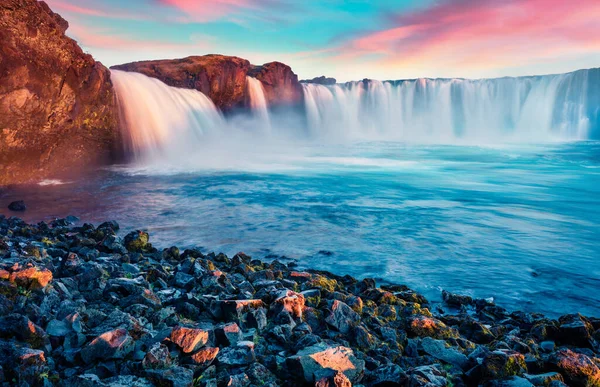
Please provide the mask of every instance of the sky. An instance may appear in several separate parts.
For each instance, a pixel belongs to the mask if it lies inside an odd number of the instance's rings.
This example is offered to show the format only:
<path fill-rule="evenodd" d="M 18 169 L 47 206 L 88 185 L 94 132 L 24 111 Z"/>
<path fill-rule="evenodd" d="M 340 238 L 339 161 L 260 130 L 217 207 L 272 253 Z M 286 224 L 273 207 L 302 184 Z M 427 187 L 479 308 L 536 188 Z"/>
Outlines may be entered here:
<path fill-rule="evenodd" d="M 52 9 L 70 22 L 68 35 L 76 39 L 83 48 L 107 66 L 141 60 L 177 58 L 215 53 L 243 57 L 255 64 L 277 61 L 287 63 L 301 79 L 324 75 L 334 77 L 341 81 L 369 78 L 382 80 L 427 77 L 453 77 L 474 78 L 562 73 L 582 68 L 600 67 L 600 0 L 292 0 L 46 0 Z"/>

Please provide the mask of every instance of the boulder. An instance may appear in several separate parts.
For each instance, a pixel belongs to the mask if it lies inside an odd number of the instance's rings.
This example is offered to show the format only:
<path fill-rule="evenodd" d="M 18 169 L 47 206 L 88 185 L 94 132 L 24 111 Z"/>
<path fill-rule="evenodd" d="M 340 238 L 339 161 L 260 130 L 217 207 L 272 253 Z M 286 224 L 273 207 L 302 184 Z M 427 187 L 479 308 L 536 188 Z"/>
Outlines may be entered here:
<path fill-rule="evenodd" d="M 203 329 L 182 327 L 183 326 L 177 326 L 172 329 L 169 340 L 178 346 L 185 353 L 195 352 L 207 344 L 209 337 L 209 331 Z"/>
<path fill-rule="evenodd" d="M 115 330 L 106 332 L 97 337 L 93 340 L 81 350 L 81 356 L 84 362 L 88 364 L 92 363 L 97 360 L 118 359 L 122 359 L 132 352 L 135 346 L 134 340 L 132 338 L 125 329 L 117 329 Z"/>
<path fill-rule="evenodd" d="M 188 360 L 189 363 L 202 367 L 206 367 L 210 366 L 217 356 L 220 351 L 218 347 L 206 347 L 193 354 Z"/>
<path fill-rule="evenodd" d="M 179 366 L 166 369 L 154 369 L 146 370 L 146 378 L 151 381 L 154 385 L 164 387 L 192 387 L 194 384 L 194 373 L 192 370 Z"/>
<path fill-rule="evenodd" d="M 447 363 L 459 366 L 461 368 L 466 366 L 468 362 L 468 358 L 463 354 L 456 349 L 451 347 L 447 346 L 446 342 L 442 340 L 436 340 L 428 337 L 421 339 L 421 344 L 423 351 L 432 356 Z"/>
<path fill-rule="evenodd" d="M 45 178 L 75 172 L 79 169 L 113 161 L 119 156 L 118 146 L 119 142 L 118 112 L 109 72 L 105 67 L 83 51 L 74 40 L 64 35 L 69 25 L 61 16 L 53 12 L 45 2 L 33 0 L 3 0 L 0 9 L 0 80 L 0 170 L 0 185 L 36 181 Z"/>
<path fill-rule="evenodd" d="M 170 367 L 172 363 L 171 355 L 167 347 L 160 343 L 155 343 L 148 351 L 144 357 L 142 364 L 143 368 L 149 368 L 153 369 L 166 368 Z"/>
<path fill-rule="evenodd" d="M 590 357 L 584 354 L 574 352 L 568 349 L 561 349 L 550 356 L 548 362 L 558 371 L 563 375 L 566 382 L 569 386 L 578 387 L 600 387 L 600 368 Z"/>
<path fill-rule="evenodd" d="M 253 363 L 256 359 L 254 348 L 254 343 L 247 341 L 242 341 L 233 346 L 224 348 L 218 352 L 217 359 L 219 363 L 228 366 L 236 366 L 247 365 Z"/>
<path fill-rule="evenodd" d="M 27 208 L 24 202 L 25 201 L 19 200 L 21 201 L 14 201 L 9 204 L 8 207 L 9 210 L 17 212 L 22 212 L 26 210 Z"/>
<path fill-rule="evenodd" d="M 357 358 L 351 349 L 343 346 L 330 346 L 324 343 L 320 343 L 304 349 L 300 351 L 295 355 L 287 358 L 286 362 L 290 372 L 300 377 L 307 383 L 314 383 L 319 380 L 317 378 L 325 369 L 330 369 L 341 372 L 353 383 L 360 381 L 363 375 L 364 371 L 365 362 Z"/>
<path fill-rule="evenodd" d="M 52 272 L 46 268 L 40 269 L 36 267 L 30 267 L 28 268 L 24 268 L 13 271 L 10 275 L 9 280 L 14 283 L 21 287 L 29 289 L 40 289 L 46 287 L 53 278 Z"/>
<path fill-rule="evenodd" d="M 357 325 L 360 321 L 360 316 L 345 303 L 337 300 L 334 300 L 331 304 L 331 311 L 325 320 L 327 324 L 331 326 L 340 332 L 345 334 L 349 333 L 351 329 Z"/>

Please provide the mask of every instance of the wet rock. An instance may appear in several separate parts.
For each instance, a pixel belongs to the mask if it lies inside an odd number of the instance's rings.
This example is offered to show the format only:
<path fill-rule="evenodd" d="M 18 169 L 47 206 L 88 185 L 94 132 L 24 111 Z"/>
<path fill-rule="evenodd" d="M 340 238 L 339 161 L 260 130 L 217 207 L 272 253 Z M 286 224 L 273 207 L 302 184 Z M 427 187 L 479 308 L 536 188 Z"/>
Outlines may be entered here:
<path fill-rule="evenodd" d="M 25 201 L 20 200 L 18 201 L 14 201 L 9 204 L 8 207 L 9 210 L 17 212 L 22 212 L 26 210 L 27 208 L 24 202 Z"/>
<path fill-rule="evenodd" d="M 302 378 L 307 383 L 314 383 L 317 375 L 325 369 L 330 369 L 341 372 L 353 383 L 360 381 L 364 372 L 364 361 L 356 358 L 352 350 L 343 346 L 329 346 L 323 343 L 322 343 L 300 350 L 296 355 L 286 358 L 286 363 L 292 373 Z"/>
<path fill-rule="evenodd" d="M 172 329 L 169 339 L 172 343 L 176 344 L 184 353 L 189 353 L 194 352 L 206 345 L 209 339 L 209 331 L 203 329 L 193 328 L 188 328 L 179 326 Z"/>
<path fill-rule="evenodd" d="M 442 297 L 444 302 L 449 305 L 453 306 L 458 307 L 465 305 L 472 305 L 474 302 L 472 297 L 468 296 L 460 295 L 452 293 L 449 292 L 444 290 L 442 293 Z"/>
<path fill-rule="evenodd" d="M 134 341 L 125 329 L 118 329 L 106 332 L 97 337 L 93 340 L 81 350 L 81 356 L 84 362 L 88 364 L 92 363 L 97 360 L 118 359 L 123 359 L 134 350 L 135 345 Z"/>
<path fill-rule="evenodd" d="M 521 375 L 527 370 L 524 356 L 519 353 L 511 351 L 505 351 L 497 350 L 486 355 L 483 359 L 481 366 L 481 375 L 483 379 L 501 379 Z"/>
<path fill-rule="evenodd" d="M 564 377 L 565 381 L 569 386 L 578 387 L 600 387 L 600 368 L 589 356 L 579 353 L 574 352 L 568 349 L 561 349 L 550 356 L 548 362 L 560 372 Z"/>
<path fill-rule="evenodd" d="M 137 230 L 126 235 L 123 241 L 125 248 L 130 252 L 137 252 L 139 253 L 148 251 L 152 248 L 149 244 L 149 234 L 143 231 Z"/>
<path fill-rule="evenodd" d="M 561 342 L 581 347 L 587 347 L 591 345 L 592 335 L 594 331 L 592 324 L 586 318 L 579 314 L 563 315 L 559 320 L 559 333 Z"/>
<path fill-rule="evenodd" d="M 338 300 L 334 300 L 329 307 L 331 311 L 325 320 L 327 324 L 334 328 L 340 332 L 346 334 L 350 332 L 353 327 L 357 326 L 360 320 L 360 316 L 346 304 Z"/>

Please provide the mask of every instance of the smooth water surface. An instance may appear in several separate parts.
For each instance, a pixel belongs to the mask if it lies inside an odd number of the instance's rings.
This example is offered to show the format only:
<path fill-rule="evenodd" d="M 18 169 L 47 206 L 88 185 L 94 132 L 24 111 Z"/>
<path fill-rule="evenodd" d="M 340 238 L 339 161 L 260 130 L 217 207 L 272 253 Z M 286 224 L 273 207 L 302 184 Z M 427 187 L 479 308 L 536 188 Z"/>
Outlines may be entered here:
<path fill-rule="evenodd" d="M 123 233 L 139 227 L 149 230 L 155 246 L 201 246 L 206 249 L 233 254 L 241 250 L 257 258 L 295 258 L 302 267 L 325 269 L 337 273 L 407 284 L 434 300 L 440 299 L 440 288 L 481 297 L 494 297 L 501 306 L 551 315 L 576 312 L 600 316 L 600 142 L 573 143 L 487 147 L 471 146 L 429 146 L 394 143 L 366 143 L 342 146 L 298 146 L 293 153 L 285 150 L 275 157 L 254 157 L 224 153 L 230 159 L 255 160 L 216 169 L 162 170 L 148 166 L 141 168 L 117 168 L 98 172 L 96 176 L 83 180 L 11 189 L 0 193 L 3 214 L 9 201 L 24 198 L 29 208 L 23 217 L 30 222 L 73 214 L 90 223 L 114 218 L 122 225 Z"/>

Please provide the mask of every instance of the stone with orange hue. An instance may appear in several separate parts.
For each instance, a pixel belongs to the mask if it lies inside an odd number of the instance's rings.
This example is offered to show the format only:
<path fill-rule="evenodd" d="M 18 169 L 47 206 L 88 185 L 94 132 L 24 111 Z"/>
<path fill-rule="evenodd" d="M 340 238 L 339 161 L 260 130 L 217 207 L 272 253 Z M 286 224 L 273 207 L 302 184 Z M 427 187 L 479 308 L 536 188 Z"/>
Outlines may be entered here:
<path fill-rule="evenodd" d="M 190 353 L 198 350 L 207 344 L 209 337 L 209 332 L 203 329 L 182 327 L 183 326 L 177 326 L 172 329 L 169 340 L 178 346 L 185 353 Z"/>
<path fill-rule="evenodd" d="M 52 11 L 45 2 L 33 0 L 1 0 L 0 8 L 0 91 L 0 185 L 28 182 L 62 174 L 70 174 L 77 170 L 113 161 L 119 141 L 118 112 L 108 69 L 84 52 L 75 41 L 65 34 L 69 25 L 67 21 Z"/>
<path fill-rule="evenodd" d="M 21 383 L 20 385 L 40 385 L 40 375 L 47 371 L 47 362 L 43 351 L 27 348 L 19 348 L 15 350 L 14 357 L 16 369 L 15 370 Z"/>
<path fill-rule="evenodd" d="M 301 378 L 307 383 L 315 383 L 317 377 L 321 375 L 324 370 L 329 369 L 341 372 L 353 383 L 360 381 L 364 373 L 365 362 L 357 358 L 351 349 L 343 346 L 329 346 L 324 343 L 320 343 L 299 351 L 296 355 L 287 358 L 286 363 L 291 373 Z"/>
<path fill-rule="evenodd" d="M 445 339 L 454 337 L 454 338 L 458 337 L 458 333 L 453 329 L 448 327 L 441 321 L 432 317 L 422 316 L 418 316 L 411 319 L 408 324 L 407 331 L 410 337 L 430 337 L 438 339 Z"/>
<path fill-rule="evenodd" d="M 305 298 L 303 294 L 299 293 L 289 290 L 285 290 L 280 293 L 275 300 L 271 305 L 271 310 L 276 314 L 283 310 L 287 311 L 291 315 L 296 318 L 302 318 L 302 314 L 305 306 Z"/>
<path fill-rule="evenodd" d="M 226 324 L 215 329 L 215 335 L 219 345 L 223 345 L 227 346 L 235 344 L 243 339 L 242 331 L 236 322 Z"/>
<path fill-rule="evenodd" d="M 125 329 L 117 329 L 115 330 L 106 332 L 92 340 L 87 346 L 82 349 L 80 353 L 82 358 L 85 363 L 90 364 L 97 360 L 116 359 L 120 359 L 124 358 L 133 351 L 135 344 L 132 338 Z"/>
<path fill-rule="evenodd" d="M 53 279 L 53 275 L 51 271 L 47 269 L 39 269 L 35 267 L 30 267 L 30 268 L 18 270 L 10 274 L 9 280 L 13 282 L 19 286 L 29 289 L 38 289 L 46 287 L 51 280 Z"/>
<path fill-rule="evenodd" d="M 249 71 L 248 75 L 256 78 L 261 81 L 264 89 L 266 99 L 270 106 L 277 105 L 293 105 L 303 101 L 303 90 L 296 75 L 289 66 L 280 62 L 271 62 L 259 66 L 255 66 Z"/>
<path fill-rule="evenodd" d="M 202 367 L 206 367 L 210 366 L 219 353 L 219 347 L 206 347 L 193 354 L 189 359 L 189 362 L 195 365 Z"/>
<path fill-rule="evenodd" d="M 258 299 L 252 300 L 227 300 L 219 301 L 219 306 L 225 320 L 228 321 L 234 321 L 239 322 L 243 320 L 243 314 L 255 309 L 264 308 L 266 306 L 262 300 Z"/>
<path fill-rule="evenodd" d="M 15 313 L 0 317 L 0 338 L 15 338 L 25 342 L 33 348 L 38 349 L 43 349 L 49 342 L 48 336 L 42 328 L 33 323 L 30 319 L 23 315 Z"/>
<path fill-rule="evenodd" d="M 10 274 L 7 270 L 1 269 L 0 270 L 0 280 L 9 280 L 10 276 Z"/>
<path fill-rule="evenodd" d="M 600 369 L 597 363 L 588 356 L 584 354 L 574 352 L 568 349 L 561 349 L 552 355 L 549 360 L 549 363 L 556 367 L 559 372 L 564 376 L 565 380 L 569 386 L 578 387 L 600 387 Z"/>
<path fill-rule="evenodd" d="M 344 373 L 338 371 L 334 371 L 329 373 L 329 375 L 323 376 L 318 379 L 315 383 L 315 387 L 352 387 L 352 383 L 350 381 L 345 375 Z"/>

